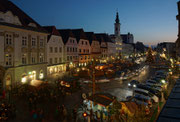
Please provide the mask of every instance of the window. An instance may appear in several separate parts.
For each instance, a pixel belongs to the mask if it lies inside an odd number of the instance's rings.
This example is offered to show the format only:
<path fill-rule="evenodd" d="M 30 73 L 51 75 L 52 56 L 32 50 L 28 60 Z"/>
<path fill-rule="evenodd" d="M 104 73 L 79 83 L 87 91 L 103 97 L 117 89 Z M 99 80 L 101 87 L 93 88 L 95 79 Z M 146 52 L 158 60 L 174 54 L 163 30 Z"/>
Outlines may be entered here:
<path fill-rule="evenodd" d="M 36 46 L 36 38 L 32 38 L 32 46 Z"/>
<path fill-rule="evenodd" d="M 75 52 L 77 52 L 77 48 L 75 48 Z"/>
<path fill-rule="evenodd" d="M 73 53 L 74 51 L 74 46 L 73 48 Z"/>
<path fill-rule="evenodd" d="M 12 43 L 12 35 L 10 34 L 6 34 L 6 38 L 5 36 L 6 40 L 6 44 L 8 45 L 11 45 Z"/>
<path fill-rule="evenodd" d="M 59 51 L 61 54 L 62 50 L 62 47 L 59 47 Z"/>
<path fill-rule="evenodd" d="M 83 50 L 84 52 L 85 54 L 85 49 Z"/>
<path fill-rule="evenodd" d="M 32 57 L 32 63 L 35 63 L 35 57 Z"/>
<path fill-rule="evenodd" d="M 86 42 L 85 44 L 87 45 L 89 43 Z"/>
<path fill-rule="evenodd" d="M 22 64 L 27 64 L 26 54 L 23 54 L 22 57 Z"/>
<path fill-rule="evenodd" d="M 81 49 L 79 49 L 79 52 L 81 52 Z"/>
<path fill-rule="evenodd" d="M 54 48 L 50 47 L 50 53 L 53 53 L 53 49 Z"/>
<path fill-rule="evenodd" d="M 81 55 L 81 60 L 83 60 L 83 57 Z"/>
<path fill-rule="evenodd" d="M 88 56 L 88 59 L 90 59 L 90 56 Z"/>
<path fill-rule="evenodd" d="M 63 62 L 62 61 L 61 57 L 60 59 L 59 57 L 59 63 Z"/>
<path fill-rule="evenodd" d="M 6 54 L 5 56 L 6 66 L 11 66 L 12 64 L 12 55 L 10 54 Z"/>
<path fill-rule="evenodd" d="M 72 48 L 70 46 L 70 52 L 72 52 Z"/>
<path fill-rule="evenodd" d="M 70 56 L 70 61 L 72 61 L 72 56 Z"/>
<path fill-rule="evenodd" d="M 40 53 L 39 60 L 41 64 L 44 60 L 44 56 L 43 53 Z"/>
<path fill-rule="evenodd" d="M 44 46 L 44 42 L 43 41 L 45 40 L 41 39 L 40 40 L 40 47 L 43 47 Z"/>
<path fill-rule="evenodd" d="M 87 48 L 87 53 L 89 53 L 89 50 Z"/>
<path fill-rule="evenodd" d="M 67 47 L 67 52 L 69 52 L 69 47 Z"/>
<path fill-rule="evenodd" d="M 49 60 L 50 64 L 52 64 L 53 60 L 51 57 Z"/>
<path fill-rule="evenodd" d="M 67 56 L 67 61 L 69 61 L 69 56 Z"/>
<path fill-rule="evenodd" d="M 57 60 L 59 59 L 55 58 L 55 63 L 56 65 L 58 61 Z"/>
<path fill-rule="evenodd" d="M 87 56 L 85 56 L 85 61 L 87 58 Z"/>
<path fill-rule="evenodd" d="M 57 53 L 58 49 L 59 48 L 55 47 L 55 53 Z"/>
<path fill-rule="evenodd" d="M 27 44 L 27 37 L 24 37 L 23 35 L 22 40 L 22 46 L 26 46 Z"/>
<path fill-rule="evenodd" d="M 82 42 L 82 46 L 84 44 L 83 40 Z"/>

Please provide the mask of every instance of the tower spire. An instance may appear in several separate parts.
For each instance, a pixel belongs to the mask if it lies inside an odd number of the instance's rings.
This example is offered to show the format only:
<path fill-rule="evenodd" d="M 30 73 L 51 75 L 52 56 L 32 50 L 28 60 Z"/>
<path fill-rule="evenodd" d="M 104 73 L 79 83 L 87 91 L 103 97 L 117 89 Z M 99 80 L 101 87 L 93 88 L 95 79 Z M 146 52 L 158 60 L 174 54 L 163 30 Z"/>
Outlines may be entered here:
<path fill-rule="evenodd" d="M 117 11 L 116 14 L 116 18 L 115 22 L 118 23 L 119 23 L 119 16 Z"/>
<path fill-rule="evenodd" d="M 114 25 L 114 32 L 115 36 L 120 36 L 120 22 L 118 12 L 116 12 L 116 17 Z"/>

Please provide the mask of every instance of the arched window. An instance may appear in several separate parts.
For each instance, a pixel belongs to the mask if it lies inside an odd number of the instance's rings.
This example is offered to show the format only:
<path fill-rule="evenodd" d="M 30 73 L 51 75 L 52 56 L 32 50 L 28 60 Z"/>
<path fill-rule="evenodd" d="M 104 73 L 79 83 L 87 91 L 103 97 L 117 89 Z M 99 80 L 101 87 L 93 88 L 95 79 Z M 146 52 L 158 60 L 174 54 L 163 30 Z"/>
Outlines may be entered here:
<path fill-rule="evenodd" d="M 39 77 L 39 79 L 43 79 L 44 77 L 43 70 L 40 70 Z"/>

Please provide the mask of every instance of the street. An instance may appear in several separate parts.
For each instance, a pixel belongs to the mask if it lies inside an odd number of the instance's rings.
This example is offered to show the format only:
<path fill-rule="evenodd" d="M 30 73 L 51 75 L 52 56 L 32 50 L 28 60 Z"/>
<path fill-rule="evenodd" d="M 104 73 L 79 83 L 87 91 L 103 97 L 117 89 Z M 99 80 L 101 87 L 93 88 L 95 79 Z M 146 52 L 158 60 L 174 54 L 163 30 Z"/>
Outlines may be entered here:
<path fill-rule="evenodd" d="M 132 96 L 132 89 L 128 88 L 128 83 L 132 80 L 137 80 L 142 83 L 146 81 L 147 79 L 153 75 L 154 71 L 154 69 L 147 67 L 147 68 L 143 70 L 145 71 L 142 71 L 139 75 L 132 78 L 128 80 L 124 81 L 121 83 L 120 81 L 114 80 L 113 80 L 109 83 L 100 84 L 99 87 L 103 90 L 101 91 L 105 91 L 115 96 L 116 96 L 119 101 L 126 101 L 126 97 L 128 96 Z"/>

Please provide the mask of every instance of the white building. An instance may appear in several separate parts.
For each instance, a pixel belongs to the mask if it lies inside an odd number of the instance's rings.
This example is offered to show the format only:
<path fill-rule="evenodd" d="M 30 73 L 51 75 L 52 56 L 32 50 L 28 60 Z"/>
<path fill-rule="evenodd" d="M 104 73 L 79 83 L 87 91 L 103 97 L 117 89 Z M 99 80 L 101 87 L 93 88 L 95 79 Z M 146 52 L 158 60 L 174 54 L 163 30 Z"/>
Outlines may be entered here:
<path fill-rule="evenodd" d="M 59 32 L 56 28 L 55 26 L 44 26 L 44 30 L 45 29 L 49 32 L 47 44 L 47 63 L 48 61 L 47 74 L 49 75 L 55 73 L 60 73 L 66 71 L 66 64 L 64 62 L 64 56 L 63 58 L 64 50 L 64 44 L 61 36 Z"/>
<path fill-rule="evenodd" d="M 59 30 L 59 31 L 63 39 L 64 45 L 64 59 L 67 65 L 68 70 L 70 68 L 76 67 L 77 66 L 79 61 L 78 54 L 79 54 L 78 51 L 78 44 L 76 39 L 75 36 L 70 29 L 63 29 Z"/>
<path fill-rule="evenodd" d="M 31 18 L 28 16 L 11 2 L 6 0 L 1 0 L 0 3 L 2 7 L 0 7 L 0 61 L 0 65 L 4 67 L 5 67 L 6 71 L 4 81 L 3 79 L 3 84 L 4 88 L 9 89 L 23 83 L 33 83 L 30 81 L 33 81 L 37 79 L 42 79 L 46 78 L 47 71 L 46 48 L 47 37 L 48 33 L 36 22 Z"/>

